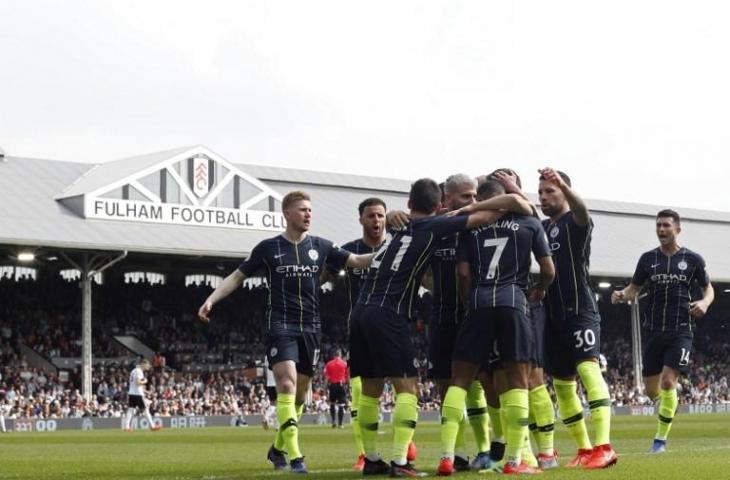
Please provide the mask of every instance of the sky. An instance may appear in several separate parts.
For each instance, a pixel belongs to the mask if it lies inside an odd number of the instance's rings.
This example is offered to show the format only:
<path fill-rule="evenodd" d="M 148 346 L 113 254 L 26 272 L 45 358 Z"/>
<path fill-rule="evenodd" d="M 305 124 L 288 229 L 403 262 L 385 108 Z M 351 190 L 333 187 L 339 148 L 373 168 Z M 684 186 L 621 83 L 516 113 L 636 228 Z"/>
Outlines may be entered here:
<path fill-rule="evenodd" d="M 722 1 L 431 1 L 180 1 L 78 1 L 3 0 L 0 4 L 0 145 L 7 155 L 98 163 L 187 145 L 204 144 L 230 161 L 409 179 L 427 176 L 440 180 L 457 171 L 477 175 L 508 165 L 522 175 L 526 192 L 537 191 L 537 168 L 550 165 L 570 174 L 576 191 L 586 198 L 730 211 L 730 195 L 722 194 L 730 182 L 726 161 L 730 156 L 730 4 Z"/>

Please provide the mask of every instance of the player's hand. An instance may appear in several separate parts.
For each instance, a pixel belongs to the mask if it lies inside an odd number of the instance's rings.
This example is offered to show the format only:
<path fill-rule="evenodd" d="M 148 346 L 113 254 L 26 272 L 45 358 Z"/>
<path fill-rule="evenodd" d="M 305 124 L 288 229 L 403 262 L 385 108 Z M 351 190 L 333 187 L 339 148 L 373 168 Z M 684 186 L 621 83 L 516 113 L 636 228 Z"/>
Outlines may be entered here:
<path fill-rule="evenodd" d="M 539 287 L 535 287 L 528 291 L 528 301 L 531 303 L 537 303 L 541 301 L 545 298 L 546 294 L 545 289 Z"/>
<path fill-rule="evenodd" d="M 558 174 L 556 170 L 550 167 L 546 167 L 538 170 L 539 174 L 547 180 L 553 183 L 561 189 L 567 187 L 561 176 Z"/>
<path fill-rule="evenodd" d="M 611 303 L 614 304 L 624 303 L 626 301 L 625 294 L 623 290 L 616 290 L 612 292 L 611 297 Z"/>
<path fill-rule="evenodd" d="M 466 215 L 472 213 L 472 209 L 470 204 L 466 206 L 455 210 L 449 211 L 446 215 L 449 217 L 453 217 L 461 215 Z"/>
<path fill-rule="evenodd" d="M 198 315 L 199 320 L 205 323 L 209 323 L 210 321 L 209 315 L 213 307 L 213 303 L 208 300 L 199 308 Z"/>
<path fill-rule="evenodd" d="M 389 211 L 386 215 L 386 221 L 388 226 L 392 228 L 399 229 L 403 229 L 410 221 L 409 215 L 402 211 L 398 210 Z"/>
<path fill-rule="evenodd" d="M 693 317 L 697 319 L 702 318 L 706 314 L 708 307 L 708 303 L 704 300 L 698 300 L 690 303 L 690 312 Z"/>
<path fill-rule="evenodd" d="M 494 178 L 501 183 L 505 190 L 507 194 L 514 193 L 521 193 L 521 190 L 517 183 L 517 175 L 513 173 L 511 174 L 505 171 L 500 170 L 494 173 Z"/>

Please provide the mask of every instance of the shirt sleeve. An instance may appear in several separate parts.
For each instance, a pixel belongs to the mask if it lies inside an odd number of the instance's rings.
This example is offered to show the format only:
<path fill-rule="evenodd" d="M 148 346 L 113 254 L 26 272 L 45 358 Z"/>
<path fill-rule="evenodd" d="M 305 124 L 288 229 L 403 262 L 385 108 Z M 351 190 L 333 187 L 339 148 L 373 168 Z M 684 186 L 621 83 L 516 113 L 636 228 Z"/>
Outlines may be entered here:
<path fill-rule="evenodd" d="M 696 268 L 695 273 L 696 278 L 699 285 L 704 288 L 710 284 L 710 278 L 708 273 L 706 269 L 706 264 L 703 257 L 697 254 L 697 264 Z"/>
<path fill-rule="evenodd" d="M 265 249 L 261 243 L 258 243 L 253 249 L 250 256 L 243 262 L 239 265 L 238 270 L 247 276 L 252 276 L 257 271 L 265 266 Z"/>
<path fill-rule="evenodd" d="M 328 270 L 337 272 L 345 268 L 347 261 L 351 254 L 351 253 L 343 249 L 327 240 L 324 240 L 323 249 L 326 254 L 326 262 Z"/>
<path fill-rule="evenodd" d="M 444 215 L 433 217 L 429 223 L 429 228 L 434 234 L 436 238 L 441 238 L 448 235 L 459 232 L 466 231 L 467 227 L 468 215 L 461 215 L 452 217 L 448 217 Z"/>
<path fill-rule="evenodd" d="M 549 256 L 551 256 L 551 253 L 546 234 L 542 226 L 538 220 L 533 217 L 530 217 L 530 223 L 534 232 L 532 247 L 533 254 L 537 259 Z"/>
<path fill-rule="evenodd" d="M 649 275 L 649 269 L 645 268 L 646 261 L 647 257 L 644 253 L 640 258 L 633 276 L 630 282 L 639 286 L 643 286 L 647 279 Z"/>

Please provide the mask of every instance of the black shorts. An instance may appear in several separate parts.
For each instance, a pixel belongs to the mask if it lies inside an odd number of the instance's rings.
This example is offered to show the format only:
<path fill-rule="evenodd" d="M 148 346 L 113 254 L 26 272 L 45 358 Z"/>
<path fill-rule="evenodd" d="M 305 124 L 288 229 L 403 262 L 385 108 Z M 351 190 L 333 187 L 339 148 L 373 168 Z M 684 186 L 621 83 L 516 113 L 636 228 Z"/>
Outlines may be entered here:
<path fill-rule="evenodd" d="M 690 353 L 692 349 L 693 337 L 691 333 L 687 332 L 649 332 L 645 334 L 643 345 L 643 364 L 642 375 L 646 377 L 660 374 L 662 370 L 663 366 L 667 366 L 686 375 L 689 371 Z"/>
<path fill-rule="evenodd" d="M 476 310 L 468 314 L 458 333 L 453 356 L 454 360 L 465 361 L 481 367 L 486 367 L 487 371 L 496 368 L 495 361 L 530 362 L 534 361 L 534 335 L 532 326 L 527 316 L 523 311 L 509 307 L 485 307 Z"/>
<path fill-rule="evenodd" d="M 534 342 L 535 367 L 544 368 L 545 364 L 545 329 L 546 315 L 545 308 L 542 302 L 538 302 L 536 303 L 530 303 L 528 309 L 528 314 L 533 328 L 535 344 Z"/>
<path fill-rule="evenodd" d="M 565 322 L 554 323 L 547 319 L 545 331 L 545 368 L 548 373 L 556 377 L 562 378 L 574 376 L 577 372 L 576 365 L 582 361 L 599 358 L 601 349 L 600 334 L 600 317 L 592 314 L 582 317 L 574 317 Z"/>
<path fill-rule="evenodd" d="M 330 384 L 328 388 L 330 402 L 343 405 L 347 403 L 346 391 L 344 385 L 339 383 Z"/>
<path fill-rule="evenodd" d="M 266 392 L 270 402 L 275 402 L 277 399 L 277 391 L 275 386 L 266 386 Z"/>
<path fill-rule="evenodd" d="M 451 366 L 453 351 L 459 328 L 459 324 L 449 323 L 436 324 L 432 323 L 429 327 L 428 377 L 432 379 L 451 379 Z"/>
<path fill-rule="evenodd" d="M 142 410 L 146 409 L 146 405 L 142 395 L 128 394 L 128 404 L 129 408 L 136 408 Z"/>
<path fill-rule="evenodd" d="M 308 376 L 313 376 L 315 368 L 319 360 L 320 344 L 320 335 L 315 333 L 302 333 L 295 335 L 287 335 L 266 333 L 264 340 L 269 367 L 270 368 L 283 361 L 293 361 L 296 365 L 296 372 Z"/>
<path fill-rule="evenodd" d="M 418 362 L 410 333 L 410 325 L 408 319 L 382 307 L 366 305 L 358 305 L 354 311 L 351 320 L 350 351 L 350 368 L 352 377 L 360 376 L 364 378 L 407 377 L 416 377 Z"/>

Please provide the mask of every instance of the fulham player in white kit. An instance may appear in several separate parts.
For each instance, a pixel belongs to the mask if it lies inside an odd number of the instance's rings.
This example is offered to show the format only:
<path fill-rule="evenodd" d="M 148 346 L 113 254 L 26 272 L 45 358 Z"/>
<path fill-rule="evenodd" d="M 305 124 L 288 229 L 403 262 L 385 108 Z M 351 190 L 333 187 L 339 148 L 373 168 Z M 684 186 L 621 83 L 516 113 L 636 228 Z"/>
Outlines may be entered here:
<path fill-rule="evenodd" d="M 128 406 L 123 425 L 123 431 L 131 431 L 131 422 L 134 415 L 140 410 L 147 420 L 151 431 L 156 431 L 162 429 L 161 424 L 155 424 L 150 414 L 147 403 L 144 396 L 144 387 L 147 383 L 144 372 L 149 371 L 151 367 L 149 360 L 142 359 L 135 367 L 130 374 L 128 392 Z"/>

